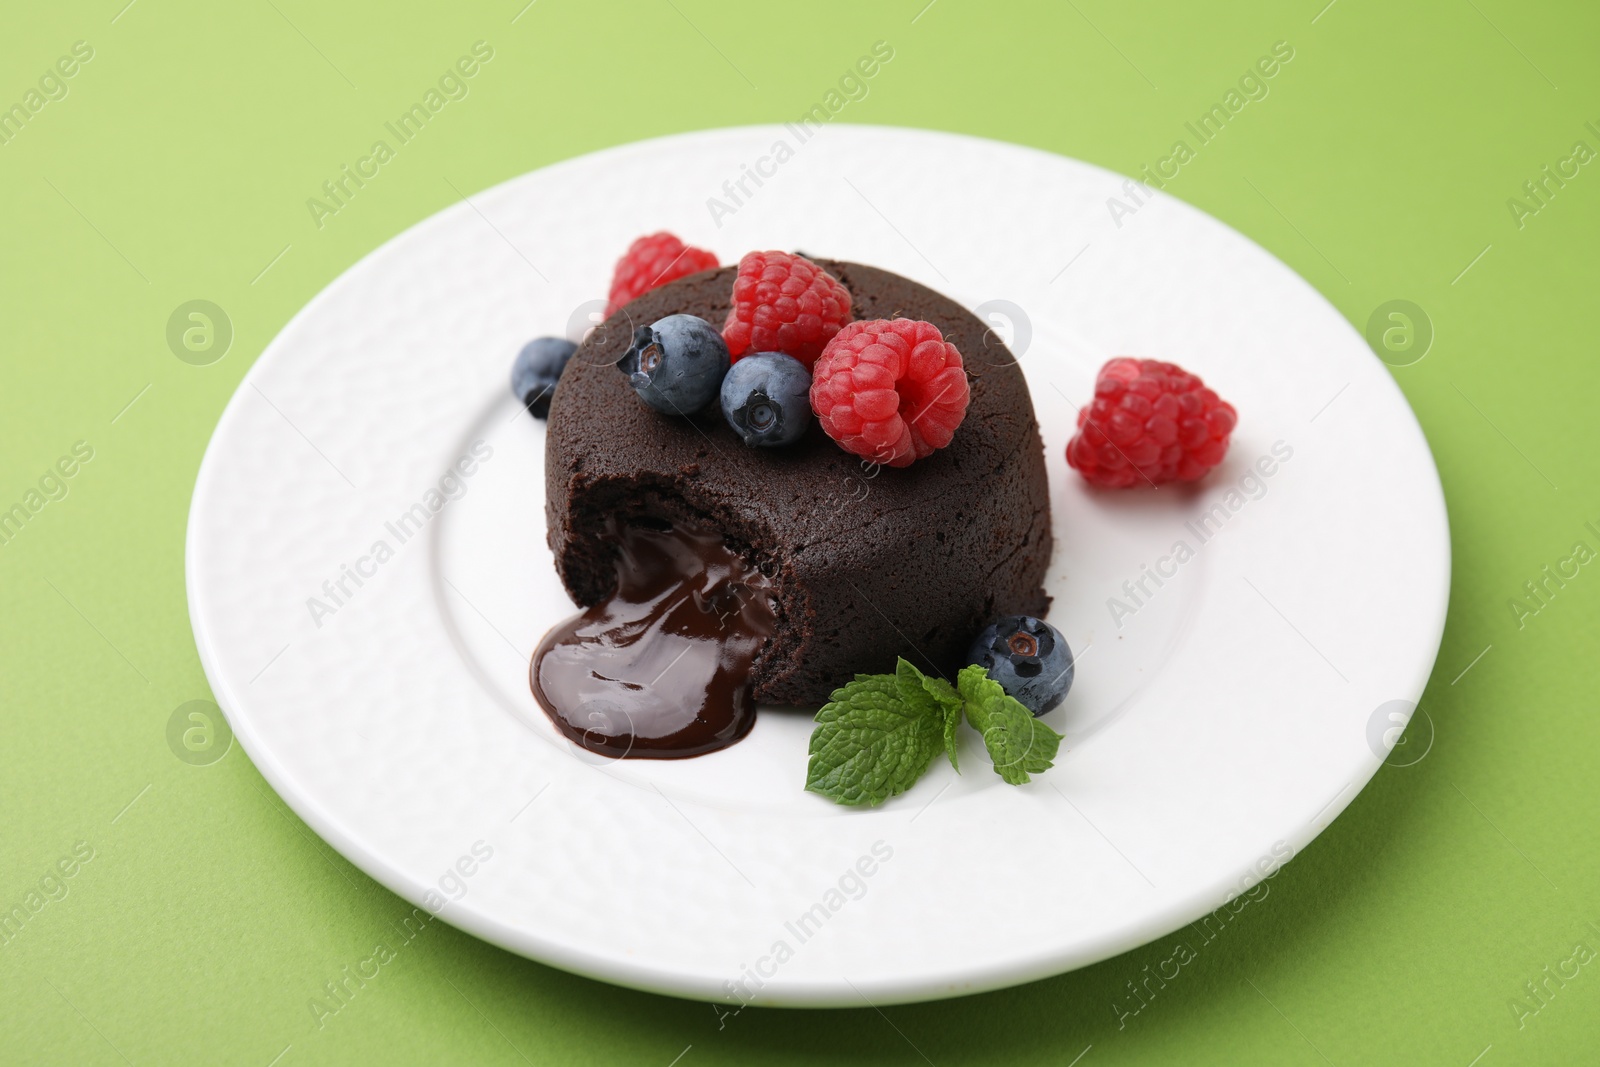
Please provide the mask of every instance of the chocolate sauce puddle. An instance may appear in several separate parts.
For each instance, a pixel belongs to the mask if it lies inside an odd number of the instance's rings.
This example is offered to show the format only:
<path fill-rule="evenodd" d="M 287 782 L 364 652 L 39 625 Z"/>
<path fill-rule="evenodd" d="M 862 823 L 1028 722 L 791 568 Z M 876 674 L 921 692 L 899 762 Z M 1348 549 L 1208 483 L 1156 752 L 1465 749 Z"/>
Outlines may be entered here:
<path fill-rule="evenodd" d="M 731 551 L 716 532 L 612 523 L 604 535 L 618 544 L 616 588 L 609 597 L 553 628 L 537 646 L 530 672 L 533 695 L 567 739 L 585 749 L 610 758 L 682 759 L 729 747 L 753 727 L 755 710 L 750 679 L 752 663 L 775 626 L 773 583 Z"/>

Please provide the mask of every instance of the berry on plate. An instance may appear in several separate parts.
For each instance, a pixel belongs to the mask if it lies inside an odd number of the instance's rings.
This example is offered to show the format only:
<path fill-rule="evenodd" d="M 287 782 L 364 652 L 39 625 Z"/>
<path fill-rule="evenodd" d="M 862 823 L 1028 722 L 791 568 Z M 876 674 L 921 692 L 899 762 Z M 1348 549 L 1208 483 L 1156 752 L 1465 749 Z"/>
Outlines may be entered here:
<path fill-rule="evenodd" d="M 750 252 L 741 259 L 733 289 L 733 303 L 722 332 L 734 361 L 749 353 L 773 351 L 792 355 L 810 370 L 821 352 L 851 317 L 851 294 L 837 279 L 803 256 L 779 251 Z"/>
<path fill-rule="evenodd" d="M 1002 617 L 984 629 L 969 648 L 969 661 L 986 669 L 988 676 L 1037 717 L 1060 705 L 1074 681 L 1074 660 L 1070 649 L 1059 631 L 1049 624 L 1036 618 L 1018 615 Z"/>
<path fill-rule="evenodd" d="M 809 395 L 812 378 L 805 366 L 793 357 L 781 353 L 766 352 L 750 354 L 734 363 L 723 378 L 720 391 L 721 409 L 727 421 L 746 445 L 772 447 L 790 444 L 800 439 L 812 418 Z"/>
<path fill-rule="evenodd" d="M 616 365 L 629 377 L 629 383 L 648 406 L 665 413 L 687 415 L 701 410 L 716 398 L 729 364 L 728 351 L 719 332 L 703 319 L 687 314 L 674 314 L 635 329 L 632 344 Z"/>
<path fill-rule="evenodd" d="M 522 348 L 514 362 L 511 377 L 511 389 L 514 396 L 525 405 L 530 413 L 540 419 L 547 418 L 552 393 L 567 363 L 577 348 L 576 344 L 563 338 L 541 337 L 530 342 Z"/>
<path fill-rule="evenodd" d="M 1066 447 L 1067 462 L 1092 484 L 1115 488 L 1197 480 L 1223 460 L 1237 417 L 1235 409 L 1195 376 L 1172 363 L 1121 357 L 1107 361 L 1098 374 L 1093 402 L 1078 411 L 1078 431 Z"/>
<path fill-rule="evenodd" d="M 907 319 L 853 322 L 839 331 L 815 363 L 810 395 L 812 407 L 828 435 L 848 452 L 887 466 L 903 467 L 946 446 L 965 415 L 970 396 L 961 354 L 930 322 Z"/>
<path fill-rule="evenodd" d="M 663 231 L 636 239 L 616 264 L 609 293 L 606 313 L 608 317 L 628 302 L 653 289 L 682 277 L 719 266 L 715 253 L 687 245 L 671 233 Z"/>

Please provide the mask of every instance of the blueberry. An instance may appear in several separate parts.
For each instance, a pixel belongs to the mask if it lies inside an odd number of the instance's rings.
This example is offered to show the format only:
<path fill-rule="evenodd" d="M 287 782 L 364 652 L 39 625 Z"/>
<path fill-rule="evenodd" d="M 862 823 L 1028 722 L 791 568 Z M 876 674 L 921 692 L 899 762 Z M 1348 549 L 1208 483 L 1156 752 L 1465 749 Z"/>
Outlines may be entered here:
<path fill-rule="evenodd" d="M 617 364 L 642 400 L 656 410 L 671 414 L 693 415 L 715 399 L 730 362 L 728 349 L 719 331 L 702 319 L 689 314 L 674 314 L 635 330 L 632 344 Z"/>
<path fill-rule="evenodd" d="M 985 668 L 990 678 L 1038 717 L 1060 704 L 1067 694 L 1074 680 L 1074 663 L 1071 651 L 1061 634 L 1052 626 L 1036 618 L 1015 615 L 1002 617 L 984 629 L 969 648 L 969 661 Z"/>
<path fill-rule="evenodd" d="M 523 403 L 532 415 L 542 419 L 548 416 L 551 395 L 561 374 L 578 346 L 572 342 L 558 337 L 541 337 L 530 342 L 522 348 L 514 362 L 511 377 L 512 394 Z"/>
<path fill-rule="evenodd" d="M 773 352 L 748 354 L 732 365 L 722 382 L 720 392 L 721 409 L 728 423 L 747 445 L 771 447 L 792 444 L 803 435 L 812 417 L 809 396 L 812 377 L 801 362 L 789 355 Z"/>

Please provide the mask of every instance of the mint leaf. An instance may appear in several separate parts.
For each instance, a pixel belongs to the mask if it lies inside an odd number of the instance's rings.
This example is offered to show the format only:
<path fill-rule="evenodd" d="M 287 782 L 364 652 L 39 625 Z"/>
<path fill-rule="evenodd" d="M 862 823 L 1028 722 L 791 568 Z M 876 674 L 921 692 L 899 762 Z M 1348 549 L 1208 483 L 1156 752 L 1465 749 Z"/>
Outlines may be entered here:
<path fill-rule="evenodd" d="M 952 767 L 959 772 L 957 757 L 957 743 L 958 729 L 963 719 L 963 701 L 953 686 L 942 678 L 925 676 L 922 681 L 923 686 L 939 704 L 943 720 L 943 739 L 947 755 Z"/>
<path fill-rule="evenodd" d="M 988 677 L 984 667 L 973 665 L 965 668 L 958 674 L 957 687 L 964 702 L 967 719 L 981 735 L 993 761 L 995 771 L 1007 782 L 1014 785 L 1030 782 L 1030 773 L 1039 773 L 1051 767 L 1062 737 L 1046 724 L 1034 717 L 1029 710 L 1004 692 L 1001 686 Z"/>
<path fill-rule="evenodd" d="M 918 686 L 921 695 L 907 700 L 900 675 L 858 675 L 851 683 L 834 691 L 830 701 L 818 713 L 809 748 L 810 754 L 806 789 L 848 806 L 873 806 L 910 788 L 922 775 L 943 743 L 945 721 L 938 700 Z"/>
<path fill-rule="evenodd" d="M 963 702 L 953 687 L 942 678 L 927 676 L 903 658 L 897 661 L 896 679 L 902 699 L 917 707 L 925 709 L 926 714 L 937 715 L 941 723 L 944 746 L 952 767 L 959 771 L 957 760 L 957 731 L 962 720 Z"/>

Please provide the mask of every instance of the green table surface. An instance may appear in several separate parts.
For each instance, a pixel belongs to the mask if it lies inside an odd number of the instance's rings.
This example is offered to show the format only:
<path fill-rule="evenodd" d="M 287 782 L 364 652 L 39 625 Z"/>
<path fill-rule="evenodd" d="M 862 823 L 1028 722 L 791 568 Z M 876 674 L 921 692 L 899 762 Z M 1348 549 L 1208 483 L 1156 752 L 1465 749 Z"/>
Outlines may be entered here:
<path fill-rule="evenodd" d="M 0 28 L 0 105 L 24 108 L 0 117 L 0 442 L 0 510 L 21 503 L 29 518 L 1 542 L 0 910 L 26 916 L 0 932 L 0 1063 L 56 1064 L 635 1063 L 1230 1064 L 1591 1063 L 1600 1026 L 1600 774 L 1594 694 L 1600 599 L 1596 326 L 1600 207 L 1600 12 L 1592 5 L 1483 0 L 976 4 L 968 0 L 762 6 L 695 0 L 333 4 L 294 0 L 102 0 L 7 6 Z M 254 358 L 303 303 L 383 240 L 474 191 L 572 155 L 670 132 L 798 118 L 881 39 L 895 55 L 837 120 L 946 129 L 1036 146 L 1130 173 L 1158 161 L 1280 41 L 1294 54 L 1166 188 L 1235 227 L 1300 271 L 1360 329 L 1389 300 L 1413 301 L 1434 331 L 1426 357 L 1393 369 L 1436 454 L 1451 513 L 1454 586 L 1439 662 L 1405 744 L 1345 812 L 1210 943 L 1183 932 L 1084 970 L 1002 992 L 925 1005 L 818 1012 L 750 1009 L 721 1019 L 711 1006 L 611 987 L 542 966 L 435 923 L 331 1018 L 309 1006 L 409 909 L 308 831 L 235 745 L 214 763 L 180 761 L 167 733 L 175 708 L 210 696 L 187 622 L 183 567 L 186 512 L 199 461 L 222 408 Z M 468 93 L 320 228 L 305 201 L 478 40 L 494 49 Z M 203 366 L 179 360 L 166 339 L 173 310 L 199 298 L 222 307 L 233 332 L 225 357 Z M 1136 1001 L 1130 991 L 1187 939 L 1199 947 L 1177 977 Z"/>

